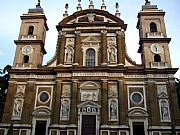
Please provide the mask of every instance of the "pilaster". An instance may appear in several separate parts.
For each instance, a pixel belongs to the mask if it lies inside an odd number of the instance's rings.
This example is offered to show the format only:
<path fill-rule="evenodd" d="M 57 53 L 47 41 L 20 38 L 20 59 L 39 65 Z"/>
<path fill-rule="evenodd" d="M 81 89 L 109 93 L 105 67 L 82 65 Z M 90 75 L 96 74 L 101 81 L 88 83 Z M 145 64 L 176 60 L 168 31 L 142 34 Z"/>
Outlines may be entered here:
<path fill-rule="evenodd" d="M 65 35 L 67 33 L 63 32 L 62 32 L 60 36 L 61 38 L 60 46 L 59 59 L 59 63 L 57 64 L 62 65 L 64 64 L 64 60 L 65 48 L 65 44 L 66 40 Z"/>
<path fill-rule="evenodd" d="M 72 82 L 72 89 L 71 94 L 72 92 L 71 102 L 71 106 L 70 119 L 70 123 L 73 124 L 77 124 L 77 111 L 76 106 L 77 108 L 76 104 L 77 106 L 77 97 L 78 83 L 78 79 L 73 79 L 71 80 Z"/>
<path fill-rule="evenodd" d="M 118 95 L 119 99 L 119 124 L 122 125 L 126 125 L 127 124 L 126 121 L 127 117 L 126 119 L 127 113 L 126 109 L 127 111 L 127 109 L 125 101 L 126 101 L 128 100 L 124 97 L 128 97 L 125 95 L 124 86 L 124 81 L 122 80 L 118 80 L 118 91 L 119 97 Z"/>
<path fill-rule="evenodd" d="M 54 105 L 53 110 L 53 119 L 52 123 L 54 124 L 59 123 L 59 109 L 56 109 L 60 107 L 61 96 L 62 90 L 62 80 L 57 80 L 56 83 L 56 87 L 57 85 L 55 92 L 54 96 L 55 94 L 54 99 L 55 99 L 53 105 Z"/>
<path fill-rule="evenodd" d="M 106 34 L 107 36 L 107 32 L 108 31 L 104 30 L 102 32 L 101 30 L 102 36 L 101 35 L 102 39 L 102 42 L 101 53 L 102 51 L 101 56 L 101 64 L 103 65 L 107 65 L 107 38 Z"/>
<path fill-rule="evenodd" d="M 116 35 L 117 39 L 117 52 L 118 56 L 117 57 L 118 65 L 124 65 L 125 63 L 125 37 L 123 32 L 122 31 L 118 31 L 116 32 L 117 36 Z"/>
<path fill-rule="evenodd" d="M 80 57 L 83 55 L 80 55 L 82 51 L 81 50 L 81 46 L 80 33 L 82 32 L 78 31 L 75 31 L 76 36 L 75 43 L 75 56 L 74 54 L 75 58 L 74 61 L 74 65 L 82 65 L 82 63 L 80 63 Z"/>
<path fill-rule="evenodd" d="M 108 80 L 106 79 L 101 79 L 102 84 L 101 85 L 102 89 L 101 90 L 101 125 L 107 125 L 108 123 L 108 112 L 107 114 L 108 110 Z"/>

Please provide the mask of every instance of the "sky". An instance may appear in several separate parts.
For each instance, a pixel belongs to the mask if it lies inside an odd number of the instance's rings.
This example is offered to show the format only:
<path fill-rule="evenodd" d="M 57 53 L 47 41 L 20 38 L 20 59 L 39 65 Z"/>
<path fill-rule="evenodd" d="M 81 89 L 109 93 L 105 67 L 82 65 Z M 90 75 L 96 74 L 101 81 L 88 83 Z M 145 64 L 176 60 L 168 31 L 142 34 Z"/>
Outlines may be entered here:
<path fill-rule="evenodd" d="M 29 8 L 34 8 L 38 0 L 14 0 L 10 1 L 6 0 L 2 0 L 0 6 L 0 19 L 1 17 L 0 26 L 0 69 L 4 67 L 8 64 L 12 65 L 14 57 L 16 46 L 14 43 L 14 40 L 17 40 L 20 28 L 21 21 L 20 17 L 23 13 L 27 13 Z M 137 15 L 145 1 L 146 0 L 104 0 L 107 7 L 107 11 L 111 13 L 111 14 L 115 14 L 116 9 L 115 7 L 115 3 L 118 2 L 120 7 L 119 10 L 121 14 L 121 19 L 127 24 L 127 29 L 125 33 L 126 42 L 128 55 L 135 61 L 140 64 L 141 62 L 140 54 L 136 53 L 139 47 L 138 41 L 139 43 L 139 36 L 137 28 L 136 30 L 137 19 Z M 44 10 L 44 12 L 47 18 L 47 22 L 49 29 L 47 33 L 45 47 L 47 53 L 44 57 L 43 64 L 45 64 L 54 56 L 57 41 L 57 37 L 58 33 L 56 29 L 56 25 L 63 19 L 63 14 L 65 10 L 64 6 L 67 2 L 69 5 L 68 14 L 70 15 L 77 11 L 76 7 L 78 3 L 78 0 L 41 0 L 41 6 Z M 152 5 L 157 5 L 159 9 L 163 9 L 166 13 L 165 17 L 166 29 L 168 38 L 172 38 L 170 44 L 169 44 L 171 60 L 173 68 L 180 68 L 180 11 L 179 7 L 180 3 L 180 0 L 150 0 Z M 103 0 L 93 0 L 96 9 L 100 9 Z M 89 4 L 89 0 L 82 0 L 81 4 L 83 9 L 87 9 Z M 180 69 L 174 76 L 180 78 Z"/>

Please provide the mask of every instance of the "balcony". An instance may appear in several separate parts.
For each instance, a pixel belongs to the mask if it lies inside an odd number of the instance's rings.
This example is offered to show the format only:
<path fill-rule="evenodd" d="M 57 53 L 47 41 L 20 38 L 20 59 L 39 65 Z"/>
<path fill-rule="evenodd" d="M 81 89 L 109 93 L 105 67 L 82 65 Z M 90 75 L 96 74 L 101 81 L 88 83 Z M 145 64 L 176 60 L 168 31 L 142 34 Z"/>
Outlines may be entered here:
<path fill-rule="evenodd" d="M 146 34 L 147 38 L 164 38 L 163 33 L 161 32 L 150 32 L 146 33 L 147 35 Z"/>
<path fill-rule="evenodd" d="M 17 63 L 15 66 L 15 68 L 24 69 L 28 69 L 32 68 L 32 63 Z"/>
<path fill-rule="evenodd" d="M 35 35 L 26 35 L 28 36 L 22 35 L 21 40 L 36 40 L 37 38 L 37 36 Z"/>
<path fill-rule="evenodd" d="M 158 68 L 159 69 L 168 68 L 167 62 L 151 62 L 150 64 L 151 68 Z"/>

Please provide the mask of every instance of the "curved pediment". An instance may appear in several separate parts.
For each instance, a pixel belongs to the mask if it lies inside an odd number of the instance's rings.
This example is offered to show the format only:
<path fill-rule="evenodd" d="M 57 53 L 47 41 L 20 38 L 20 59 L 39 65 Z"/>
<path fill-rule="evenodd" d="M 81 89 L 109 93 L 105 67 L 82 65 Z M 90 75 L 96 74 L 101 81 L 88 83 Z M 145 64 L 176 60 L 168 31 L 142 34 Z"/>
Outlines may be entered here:
<path fill-rule="evenodd" d="M 119 18 L 109 13 L 109 12 L 97 9 L 87 9 L 85 10 L 79 11 L 67 17 L 60 22 L 57 27 L 58 31 L 61 27 L 66 26 L 73 26 L 75 27 L 80 25 L 83 26 L 83 24 L 87 26 L 87 22 L 89 26 L 97 25 L 104 26 L 119 26 L 123 28 L 125 31 L 126 27 L 126 24 L 124 24 L 124 21 L 123 21 Z"/>
<path fill-rule="evenodd" d="M 150 116 L 148 114 L 144 109 L 140 108 L 134 108 L 130 110 L 129 109 L 128 116 L 131 117 L 138 116 L 143 117 L 144 116 L 145 117 Z"/>

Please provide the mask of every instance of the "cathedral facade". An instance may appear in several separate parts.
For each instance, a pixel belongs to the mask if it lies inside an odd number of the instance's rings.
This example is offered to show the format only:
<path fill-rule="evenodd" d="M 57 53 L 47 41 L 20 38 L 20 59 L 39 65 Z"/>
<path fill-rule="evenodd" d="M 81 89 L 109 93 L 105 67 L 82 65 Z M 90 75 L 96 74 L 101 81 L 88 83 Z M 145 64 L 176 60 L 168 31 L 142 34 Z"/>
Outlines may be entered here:
<path fill-rule="evenodd" d="M 138 53 L 141 53 L 142 64 L 136 64 L 128 55 L 126 50 L 125 33 L 127 25 L 121 20 L 118 8 L 118 3 L 116 3 L 116 13 L 114 15 L 106 11 L 106 6 L 104 0 L 100 9 L 95 9 L 92 0 L 90 0 L 89 8 L 82 10 L 80 0 L 76 12 L 69 16 L 67 10 L 63 15 L 63 20 L 59 22 L 57 26 L 58 35 L 55 53 L 53 57 L 46 65 L 42 65 L 43 57 L 46 53 L 45 46 L 46 32 L 48 28 L 46 21 L 46 17 L 39 2 L 35 9 L 29 9 L 28 13 L 21 16 L 22 21 L 18 39 L 15 40 L 16 48 L 13 67 L 10 71 L 10 80 L 2 122 L 0 125 L 0 134 L 5 135 L 11 132 L 15 135 L 173 135 L 180 135 L 180 108 L 179 110 L 174 75 L 178 68 L 172 68 L 171 63 L 169 47 L 169 43 L 171 39 L 167 37 L 164 19 L 165 12 L 158 9 L 156 5 L 151 5 L 149 1 L 146 1 L 138 15 L 137 29 L 139 30 L 139 48 Z"/>

